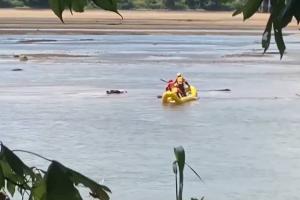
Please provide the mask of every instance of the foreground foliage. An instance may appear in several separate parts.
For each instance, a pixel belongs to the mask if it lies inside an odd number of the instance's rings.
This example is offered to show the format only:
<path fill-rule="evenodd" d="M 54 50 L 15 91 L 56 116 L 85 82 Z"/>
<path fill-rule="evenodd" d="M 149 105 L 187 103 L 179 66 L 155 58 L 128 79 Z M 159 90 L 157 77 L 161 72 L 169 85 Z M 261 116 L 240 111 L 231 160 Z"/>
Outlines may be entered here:
<path fill-rule="evenodd" d="M 99 184 L 87 177 L 67 167 L 56 161 L 46 159 L 51 163 L 46 171 L 28 166 L 11 150 L 2 144 L 1 143 L 0 160 L 0 192 L 13 197 L 17 191 L 23 198 L 31 200 L 83 200 L 77 188 L 80 185 L 90 189 L 90 195 L 95 198 L 101 200 L 109 200 L 110 189 L 108 187 Z M 19 149 L 14 151 L 20 151 Z"/>
<path fill-rule="evenodd" d="M 175 175 L 176 193 L 176 200 L 182 200 L 183 198 L 183 191 L 184 177 L 184 173 L 183 175 L 185 165 L 189 167 L 202 182 L 202 179 L 196 171 L 185 162 L 185 152 L 183 147 L 181 146 L 178 147 L 174 148 L 174 152 L 176 160 L 173 163 L 173 171 Z M 197 200 L 197 198 L 192 198 L 192 200 Z M 202 200 L 205 198 L 203 197 L 200 199 Z M 178 179 L 179 177 L 179 181 L 178 183 Z M 179 188 L 179 192 L 178 190 Z"/>
<path fill-rule="evenodd" d="M 282 29 L 288 25 L 292 20 L 294 16 L 298 24 L 300 20 L 300 0 L 271 0 L 271 7 L 272 5 L 270 16 L 263 34 L 262 41 L 262 45 L 265 53 L 268 49 L 270 44 L 272 33 L 272 29 L 273 27 L 276 44 L 282 58 L 286 48 L 283 38 Z M 263 0 L 247 0 L 245 4 L 232 15 L 236 15 L 242 13 L 245 21 L 246 20 L 253 16 L 258 10 Z"/>
<path fill-rule="evenodd" d="M 105 10 L 111 11 L 116 13 L 122 17 L 118 11 L 117 8 L 117 1 L 115 0 L 49 0 L 49 3 L 50 7 L 53 11 L 60 19 L 63 23 L 63 19 L 62 15 L 65 9 L 69 9 L 72 14 L 73 11 L 78 12 L 84 12 L 85 7 L 87 6 L 88 2 L 90 2 L 101 8 Z"/>

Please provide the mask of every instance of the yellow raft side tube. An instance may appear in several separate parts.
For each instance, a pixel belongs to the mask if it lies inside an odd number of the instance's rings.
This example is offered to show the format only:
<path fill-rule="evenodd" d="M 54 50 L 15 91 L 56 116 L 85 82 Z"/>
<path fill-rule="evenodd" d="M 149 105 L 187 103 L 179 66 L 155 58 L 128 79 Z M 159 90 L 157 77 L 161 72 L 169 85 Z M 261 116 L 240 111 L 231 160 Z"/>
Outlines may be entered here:
<path fill-rule="evenodd" d="M 181 97 L 183 98 L 178 97 L 178 96 L 175 92 L 167 91 L 163 93 L 162 98 L 162 103 L 165 104 L 182 104 L 191 101 L 197 100 L 198 98 L 197 88 L 193 87 L 195 86 L 190 86 L 190 88 L 186 90 L 187 96 L 185 97 Z"/>

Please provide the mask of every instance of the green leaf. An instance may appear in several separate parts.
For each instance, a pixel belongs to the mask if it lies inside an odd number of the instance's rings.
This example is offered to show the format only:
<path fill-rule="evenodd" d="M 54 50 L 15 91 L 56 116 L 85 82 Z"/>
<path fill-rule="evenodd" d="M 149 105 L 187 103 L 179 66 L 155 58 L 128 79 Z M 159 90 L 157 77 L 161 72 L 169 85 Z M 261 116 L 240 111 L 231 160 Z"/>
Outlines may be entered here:
<path fill-rule="evenodd" d="M 73 15 L 72 8 L 72 0 L 64 0 L 65 2 L 65 8 L 64 6 L 65 10 L 67 7 L 72 15 Z"/>
<path fill-rule="evenodd" d="M 5 182 L 4 173 L 3 175 L 1 164 L 0 167 L 0 192 L 5 186 Z"/>
<path fill-rule="evenodd" d="M 299 25 L 300 17 L 300 1 L 298 0 L 287 0 L 286 6 L 284 8 L 282 12 L 279 16 L 279 20 L 282 24 L 282 27 L 284 27 L 288 25 L 292 20 L 293 16 L 295 17 Z"/>
<path fill-rule="evenodd" d="M 255 14 L 259 8 L 262 2 L 262 0 L 247 0 L 246 4 L 244 5 L 243 10 L 244 20 L 248 19 L 249 18 Z"/>
<path fill-rule="evenodd" d="M 64 23 L 62 14 L 66 8 L 69 8 L 70 11 L 72 15 L 73 14 L 72 11 L 73 10 L 76 12 L 84 12 L 84 9 L 87 4 L 88 1 L 86 0 L 48 0 L 49 2 L 50 7 L 55 14 L 55 15 L 59 17 L 60 20 Z M 93 2 L 99 7 L 105 10 L 112 11 L 116 13 L 121 16 L 122 20 L 123 18 L 117 9 L 117 4 L 116 0 L 90 0 Z"/>
<path fill-rule="evenodd" d="M 280 52 L 281 57 L 281 59 L 284 53 L 286 48 L 285 45 L 282 34 L 282 29 L 280 28 L 275 28 L 275 27 L 274 25 L 274 30 L 275 40 L 278 48 Z"/>
<path fill-rule="evenodd" d="M 179 173 L 179 189 L 178 200 L 182 200 L 183 188 L 183 178 L 184 180 L 183 174 L 185 163 L 185 155 L 184 148 L 181 146 L 174 148 L 174 151 L 176 159 L 178 165 Z"/>
<path fill-rule="evenodd" d="M 87 4 L 87 0 L 75 0 L 75 1 L 73 0 L 72 5 L 72 9 L 77 12 L 84 12 L 84 9 Z"/>
<path fill-rule="evenodd" d="M 35 181 L 35 182 L 39 182 L 43 180 L 43 176 L 39 171 L 37 174 L 36 172 Z"/>
<path fill-rule="evenodd" d="M 65 171 L 63 166 L 59 163 L 55 161 L 53 161 L 50 165 L 45 176 L 46 178 L 46 191 L 47 191 L 46 195 L 46 199 L 49 200 L 82 200 L 82 199 L 78 191 L 74 186 L 73 182 L 70 179 L 69 174 Z"/>
<path fill-rule="evenodd" d="M 271 4 L 272 8 L 271 13 L 274 17 L 273 18 L 274 23 L 276 20 L 278 23 L 280 18 L 279 17 L 282 13 L 283 12 L 286 5 L 285 4 L 285 0 L 271 0 Z M 280 23 L 277 24 L 280 25 Z"/>
<path fill-rule="evenodd" d="M 1 150 L 5 159 L 10 166 L 13 171 L 18 175 L 22 177 L 23 176 L 24 176 L 25 171 L 30 171 L 29 167 L 24 164 L 21 160 L 21 159 L 16 156 L 12 151 L 2 144 L 1 146 Z"/>
<path fill-rule="evenodd" d="M 6 161 L 0 160 L 0 167 L 2 168 L 2 172 L 5 178 L 6 177 L 10 177 L 13 172 L 10 166 Z"/>
<path fill-rule="evenodd" d="M 263 34 L 262 41 L 262 46 L 264 49 L 264 53 L 268 50 L 270 43 L 271 38 L 272 24 L 273 23 L 272 18 L 272 14 L 269 18 L 268 22 L 266 26 L 266 28 Z"/>
<path fill-rule="evenodd" d="M 110 199 L 108 195 L 104 190 L 100 189 L 95 189 L 97 190 L 93 190 L 91 193 L 90 191 L 90 195 L 94 197 L 95 198 L 97 198 L 101 200 L 108 200 Z"/>
<path fill-rule="evenodd" d="M 81 184 L 83 185 L 91 190 L 91 195 L 95 198 L 97 198 L 101 200 L 109 200 L 109 196 L 108 196 L 107 192 L 111 193 L 111 190 L 107 187 L 96 182 L 81 174 L 73 170 L 66 167 L 64 167 L 67 172 L 68 170 L 68 174 L 70 174 L 70 178 L 76 186 L 77 185 Z"/>
<path fill-rule="evenodd" d="M 174 174 L 177 174 L 177 161 L 174 161 L 172 165 L 173 166 L 173 170 Z"/>
<path fill-rule="evenodd" d="M 243 11 L 243 9 L 238 9 L 231 15 L 234 16 L 241 14 Z"/>
<path fill-rule="evenodd" d="M 32 188 L 31 193 L 29 199 L 32 200 L 46 200 L 46 183 L 45 179 L 44 179 L 40 180 L 41 181 L 35 183 L 35 184 Z"/>
<path fill-rule="evenodd" d="M 4 178 L 7 178 L 5 179 L 12 183 L 14 184 L 18 184 L 23 185 L 21 186 L 27 189 L 30 189 L 28 185 L 26 183 L 25 185 L 25 180 L 17 175 L 13 173 L 8 176 Z"/>
<path fill-rule="evenodd" d="M 76 185 L 81 184 L 87 187 L 92 188 L 100 188 L 108 192 L 111 192 L 111 190 L 107 187 L 103 185 L 99 184 L 96 182 L 81 174 L 73 170 L 66 167 L 65 168 L 70 174 L 71 179 Z"/>
<path fill-rule="evenodd" d="M 97 6 L 105 10 L 111 11 L 117 13 L 123 20 L 123 16 L 118 12 L 117 7 L 117 1 L 115 0 L 92 0 Z"/>
<path fill-rule="evenodd" d="M 58 16 L 60 20 L 64 23 L 63 19 L 62 14 L 65 9 L 65 6 L 68 5 L 70 6 L 71 1 L 59 0 L 49 0 L 49 3 L 50 7 L 55 14 L 56 15 Z"/>
<path fill-rule="evenodd" d="M 280 22 L 282 27 L 285 27 L 291 22 L 295 11 L 296 1 L 299 1 L 297 0 L 288 0 L 286 5 L 285 7 L 279 16 L 279 22 Z"/>
<path fill-rule="evenodd" d="M 0 160 L 0 165 L 1 169 L 4 179 L 10 183 L 11 184 L 17 184 L 22 185 L 23 188 L 29 190 L 30 188 L 26 182 L 25 181 L 25 177 L 21 177 L 14 173 L 10 166 L 6 161 Z"/>
<path fill-rule="evenodd" d="M 16 185 L 8 181 L 6 181 L 6 187 L 8 191 L 12 197 L 14 196 L 15 192 Z"/>
<path fill-rule="evenodd" d="M 300 1 L 299 0 L 297 1 L 295 0 L 294 9 L 295 9 L 294 12 L 294 17 L 296 18 L 298 25 L 300 21 Z"/>
<path fill-rule="evenodd" d="M 185 155 L 184 148 L 181 146 L 174 148 L 174 151 L 176 159 L 179 169 L 179 171 L 183 171 L 184 170 L 185 160 Z"/>
<path fill-rule="evenodd" d="M 281 56 L 281 59 L 284 53 L 286 48 L 285 45 L 283 38 L 282 31 L 282 24 L 279 17 L 278 17 L 283 11 L 285 7 L 285 0 L 271 0 L 271 4 L 273 8 L 271 14 L 273 16 L 273 25 L 275 40 Z"/>

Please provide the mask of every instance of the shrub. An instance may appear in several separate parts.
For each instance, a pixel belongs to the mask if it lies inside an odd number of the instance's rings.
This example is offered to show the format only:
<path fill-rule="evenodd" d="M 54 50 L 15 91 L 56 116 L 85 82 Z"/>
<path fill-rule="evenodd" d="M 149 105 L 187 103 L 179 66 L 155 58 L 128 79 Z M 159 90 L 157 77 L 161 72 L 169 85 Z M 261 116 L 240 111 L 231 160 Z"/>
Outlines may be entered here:
<path fill-rule="evenodd" d="M 5 8 L 18 7 L 22 7 L 24 6 L 24 2 L 21 0 L 0 0 L 0 7 Z"/>

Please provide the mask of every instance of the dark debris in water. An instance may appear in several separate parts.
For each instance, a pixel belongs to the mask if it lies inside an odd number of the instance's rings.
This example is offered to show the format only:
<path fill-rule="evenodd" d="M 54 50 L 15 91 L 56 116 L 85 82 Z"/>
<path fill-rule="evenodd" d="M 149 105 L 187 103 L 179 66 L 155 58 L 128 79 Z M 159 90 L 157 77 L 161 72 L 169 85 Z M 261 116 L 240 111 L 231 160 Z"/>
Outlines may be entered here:
<path fill-rule="evenodd" d="M 88 55 L 83 55 L 67 54 L 51 53 L 42 53 L 40 54 L 26 54 L 26 56 L 29 56 L 33 58 L 43 58 L 54 57 L 69 58 L 87 57 L 92 57 Z M 21 55 L 14 55 L 13 57 L 17 58 L 21 58 L 23 56 Z"/>
<path fill-rule="evenodd" d="M 20 40 L 19 43 L 24 44 L 30 44 L 44 42 L 57 42 L 57 40 L 47 39 L 33 39 L 31 40 Z"/>
<path fill-rule="evenodd" d="M 250 57 L 255 58 L 266 57 L 270 57 L 271 55 L 270 53 L 266 54 L 260 53 L 243 53 L 239 54 L 228 54 L 222 57 L 230 58 L 241 57 Z"/>
<path fill-rule="evenodd" d="M 10 71 L 12 71 L 16 72 L 19 71 L 23 71 L 23 69 L 19 68 L 15 68 Z"/>
<path fill-rule="evenodd" d="M 108 90 L 107 89 L 106 94 L 123 94 L 128 92 L 125 90 Z"/>

